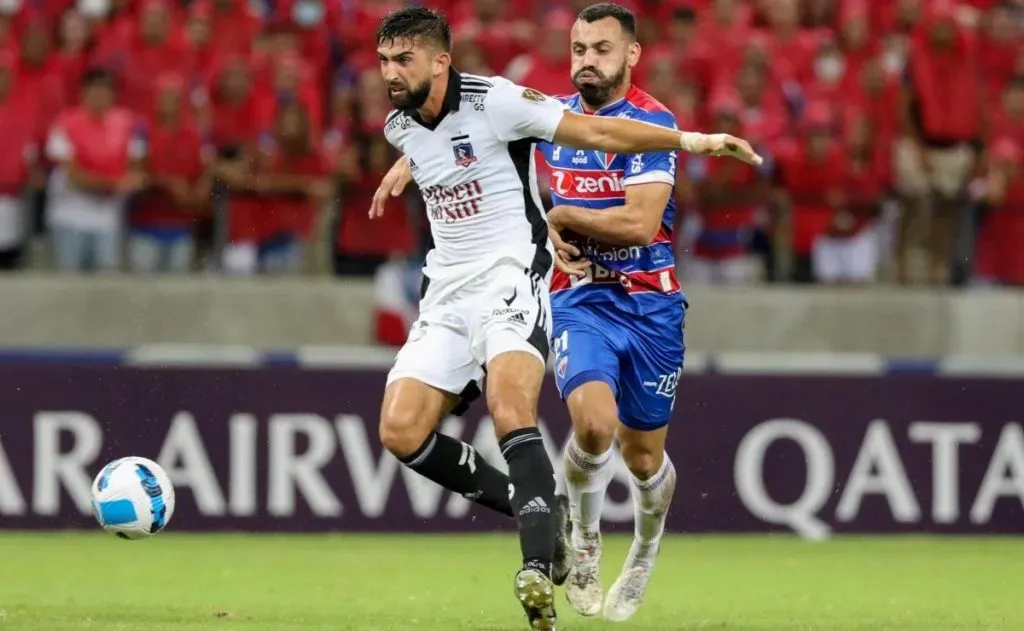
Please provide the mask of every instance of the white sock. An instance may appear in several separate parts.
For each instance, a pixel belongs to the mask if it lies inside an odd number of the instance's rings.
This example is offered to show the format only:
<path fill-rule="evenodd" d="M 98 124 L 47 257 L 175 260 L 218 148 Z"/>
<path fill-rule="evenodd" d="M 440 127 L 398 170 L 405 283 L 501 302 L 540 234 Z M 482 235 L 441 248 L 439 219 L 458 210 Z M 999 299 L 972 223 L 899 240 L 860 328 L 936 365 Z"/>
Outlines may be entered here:
<path fill-rule="evenodd" d="M 610 447 L 605 453 L 597 455 L 589 454 L 581 448 L 573 437 L 566 446 L 564 453 L 564 475 L 567 493 L 570 503 L 572 520 L 583 532 L 594 532 L 598 531 L 606 491 L 614 473 L 612 462 L 613 451 Z"/>
<path fill-rule="evenodd" d="M 662 465 L 654 475 L 647 480 L 640 480 L 631 475 L 631 494 L 633 499 L 635 515 L 635 541 L 644 548 L 652 547 L 659 542 L 664 532 L 665 523 L 669 507 L 673 498 L 676 484 L 676 471 L 669 457 L 665 453 Z"/>

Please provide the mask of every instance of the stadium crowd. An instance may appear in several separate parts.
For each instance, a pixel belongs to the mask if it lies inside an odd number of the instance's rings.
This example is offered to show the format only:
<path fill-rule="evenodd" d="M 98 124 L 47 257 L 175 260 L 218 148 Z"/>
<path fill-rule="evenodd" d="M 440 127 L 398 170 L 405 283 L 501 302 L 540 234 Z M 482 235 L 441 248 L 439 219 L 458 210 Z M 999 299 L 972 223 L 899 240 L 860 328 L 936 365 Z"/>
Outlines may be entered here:
<path fill-rule="evenodd" d="M 415 194 L 392 201 L 384 220 L 367 220 L 370 196 L 395 156 L 381 133 L 390 106 L 377 66 L 373 33 L 380 17 L 403 3 L 395 0 L 0 0 L 0 268 L 53 266 L 68 271 L 295 273 L 329 260 L 336 274 L 370 274 L 386 261 L 415 275 L 427 232 Z M 733 161 L 681 156 L 677 194 L 683 211 L 677 229 L 682 279 L 691 283 L 892 281 L 1024 285 L 1024 2 L 925 0 L 623 0 L 638 15 L 643 55 L 633 79 L 675 113 L 680 127 L 733 133 L 751 139 L 768 161 L 758 170 Z M 464 72 L 501 75 L 549 94 L 570 94 L 569 33 L 575 14 L 592 0 L 435 0 L 453 24 L 455 65 Z M 394 288 L 417 284 L 394 279 Z"/>

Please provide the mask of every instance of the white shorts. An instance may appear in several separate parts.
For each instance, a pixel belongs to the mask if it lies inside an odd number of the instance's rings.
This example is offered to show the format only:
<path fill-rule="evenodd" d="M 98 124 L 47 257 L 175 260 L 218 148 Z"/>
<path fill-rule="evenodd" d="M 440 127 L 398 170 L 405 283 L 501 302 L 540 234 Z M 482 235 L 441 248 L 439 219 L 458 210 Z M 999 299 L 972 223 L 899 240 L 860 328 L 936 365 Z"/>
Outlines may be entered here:
<path fill-rule="evenodd" d="M 532 354 L 545 366 L 548 358 L 552 321 L 549 292 L 550 272 L 544 277 L 514 262 L 502 261 L 465 284 L 431 283 L 421 301 L 419 317 L 412 327 L 407 341 L 398 353 L 387 379 L 387 385 L 401 378 L 412 378 L 443 391 L 459 395 L 467 402 L 479 394 L 486 366 L 497 355 L 510 351 L 524 351 Z"/>
<path fill-rule="evenodd" d="M 876 275 L 880 257 L 878 238 L 873 227 L 868 227 L 849 237 L 843 238 L 835 238 L 823 235 L 814 240 L 812 254 L 812 264 L 815 277 L 818 281 L 830 283 L 843 282 L 854 282 L 865 283 L 873 281 Z"/>

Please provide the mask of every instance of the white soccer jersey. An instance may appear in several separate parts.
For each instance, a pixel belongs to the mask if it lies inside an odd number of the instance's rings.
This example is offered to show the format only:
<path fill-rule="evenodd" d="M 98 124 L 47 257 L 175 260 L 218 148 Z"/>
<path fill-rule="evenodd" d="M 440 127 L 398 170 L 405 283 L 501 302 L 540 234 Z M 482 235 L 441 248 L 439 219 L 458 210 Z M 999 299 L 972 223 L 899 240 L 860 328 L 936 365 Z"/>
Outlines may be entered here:
<path fill-rule="evenodd" d="M 438 118 L 425 123 L 415 110 L 390 112 L 384 127 L 387 140 L 409 158 L 412 175 L 421 191 L 432 231 L 433 247 L 426 258 L 425 276 L 432 281 L 468 278 L 506 257 L 546 278 L 554 261 L 547 232 L 547 223 L 537 188 L 534 155 L 536 142 L 552 140 L 566 107 L 560 102 L 500 77 L 479 77 L 450 70 L 444 104 Z"/>

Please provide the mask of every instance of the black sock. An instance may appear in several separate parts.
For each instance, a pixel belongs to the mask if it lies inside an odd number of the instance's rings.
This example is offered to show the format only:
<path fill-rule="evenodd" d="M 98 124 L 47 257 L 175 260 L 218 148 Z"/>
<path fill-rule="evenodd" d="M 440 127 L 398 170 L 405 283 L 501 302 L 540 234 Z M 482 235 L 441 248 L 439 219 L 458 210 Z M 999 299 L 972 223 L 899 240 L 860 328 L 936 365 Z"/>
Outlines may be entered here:
<path fill-rule="evenodd" d="M 476 503 L 510 517 L 514 515 L 508 496 L 509 477 L 492 466 L 479 456 L 470 445 L 449 436 L 434 431 L 416 452 L 401 461 L 408 467 L 445 488 L 460 494 Z"/>
<path fill-rule="evenodd" d="M 553 469 L 544 446 L 540 431 L 536 428 L 522 428 L 509 433 L 498 442 L 509 467 L 509 477 L 512 488 L 511 502 L 516 514 L 524 567 L 539 570 L 550 577 L 556 536 L 555 505 L 554 501 L 555 483 Z"/>

